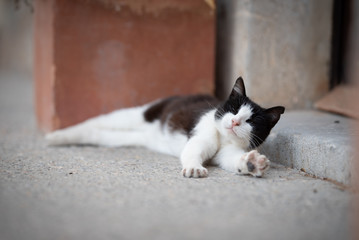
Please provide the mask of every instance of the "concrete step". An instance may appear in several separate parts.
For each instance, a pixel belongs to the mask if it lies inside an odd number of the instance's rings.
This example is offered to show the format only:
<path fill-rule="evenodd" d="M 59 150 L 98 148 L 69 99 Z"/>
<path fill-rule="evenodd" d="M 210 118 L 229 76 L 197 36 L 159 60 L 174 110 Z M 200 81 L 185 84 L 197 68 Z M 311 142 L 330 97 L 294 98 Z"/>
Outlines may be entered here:
<path fill-rule="evenodd" d="M 346 185 L 350 185 L 351 173 L 351 165 L 354 159 L 354 153 L 352 145 L 355 134 L 353 126 L 354 120 L 341 116 L 315 111 L 292 111 L 284 114 L 266 141 L 259 149 L 262 153 L 267 155 L 272 162 L 279 163 L 292 168 L 299 169 L 320 178 L 332 180 Z"/>

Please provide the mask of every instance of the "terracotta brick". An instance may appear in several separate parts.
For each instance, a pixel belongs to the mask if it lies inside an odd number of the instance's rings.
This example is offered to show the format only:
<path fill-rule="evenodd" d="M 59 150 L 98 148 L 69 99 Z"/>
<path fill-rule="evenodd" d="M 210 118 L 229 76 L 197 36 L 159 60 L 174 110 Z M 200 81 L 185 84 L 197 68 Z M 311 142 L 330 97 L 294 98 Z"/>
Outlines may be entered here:
<path fill-rule="evenodd" d="M 154 99 L 175 94 L 212 93 L 214 89 L 214 12 L 204 0 L 181 1 L 173 0 L 169 1 L 157 0 L 146 8 L 145 1 L 137 1 L 140 5 L 127 5 L 124 0 L 120 9 L 109 2 L 91 0 L 37 0 L 35 6 L 35 59 L 36 103 L 38 123 L 40 128 L 47 131 L 72 125 L 93 116 L 120 108 L 143 104 Z"/>

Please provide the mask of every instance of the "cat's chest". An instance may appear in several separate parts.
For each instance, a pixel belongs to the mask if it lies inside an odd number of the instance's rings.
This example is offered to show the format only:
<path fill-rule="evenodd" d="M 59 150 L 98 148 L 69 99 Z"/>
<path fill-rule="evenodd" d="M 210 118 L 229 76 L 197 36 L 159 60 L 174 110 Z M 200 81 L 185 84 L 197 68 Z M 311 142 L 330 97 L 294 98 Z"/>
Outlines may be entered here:
<path fill-rule="evenodd" d="M 245 139 L 241 139 L 237 137 L 225 136 L 219 134 L 219 144 L 218 148 L 220 149 L 227 146 L 234 146 L 243 150 L 245 150 L 248 148 L 249 144 L 249 140 Z"/>

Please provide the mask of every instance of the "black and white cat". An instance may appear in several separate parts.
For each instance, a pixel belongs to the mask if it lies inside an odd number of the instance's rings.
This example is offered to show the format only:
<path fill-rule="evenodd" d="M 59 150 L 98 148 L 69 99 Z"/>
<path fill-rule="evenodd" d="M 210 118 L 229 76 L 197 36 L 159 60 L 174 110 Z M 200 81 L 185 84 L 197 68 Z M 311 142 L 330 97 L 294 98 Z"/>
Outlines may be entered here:
<path fill-rule="evenodd" d="M 236 82 L 228 99 L 222 103 L 210 96 L 205 95 L 185 96 L 177 96 L 159 100 L 139 107 L 118 110 L 111 113 L 93 118 L 74 126 L 48 134 L 46 138 L 50 145 L 88 144 L 116 147 L 121 146 L 143 146 L 155 151 L 172 155 L 180 158 L 182 165 L 182 174 L 186 177 L 206 177 L 208 173 L 207 169 L 202 166 L 208 160 L 226 170 L 260 177 L 269 167 L 269 160 L 255 150 L 267 137 L 284 112 L 284 107 L 280 106 L 264 109 L 249 99 L 246 95 L 243 79 L 239 77 Z"/>

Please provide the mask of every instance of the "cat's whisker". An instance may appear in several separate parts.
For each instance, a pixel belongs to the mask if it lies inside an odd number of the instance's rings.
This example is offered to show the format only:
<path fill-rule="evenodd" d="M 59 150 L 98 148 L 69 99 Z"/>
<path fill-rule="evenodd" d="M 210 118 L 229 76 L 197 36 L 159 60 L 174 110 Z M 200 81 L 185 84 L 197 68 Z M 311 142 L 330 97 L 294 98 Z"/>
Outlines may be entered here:
<path fill-rule="evenodd" d="M 211 107 L 215 109 L 217 109 L 217 107 L 212 104 L 208 101 L 205 102 Z"/>
<path fill-rule="evenodd" d="M 217 112 L 219 113 L 219 117 L 223 118 L 221 117 L 223 117 L 225 113 L 224 109 L 220 108 L 217 108 Z"/>
<path fill-rule="evenodd" d="M 262 139 L 253 133 L 250 134 L 254 137 L 250 139 L 253 140 L 255 146 L 260 147 L 260 146 L 263 141 L 263 139 Z M 268 155 L 268 153 L 265 149 L 261 148 L 261 151 L 264 155 Z"/>
<path fill-rule="evenodd" d="M 263 140 L 259 137 L 253 133 L 251 133 L 251 140 L 253 140 L 257 147 L 262 141 L 263 143 Z"/>

